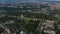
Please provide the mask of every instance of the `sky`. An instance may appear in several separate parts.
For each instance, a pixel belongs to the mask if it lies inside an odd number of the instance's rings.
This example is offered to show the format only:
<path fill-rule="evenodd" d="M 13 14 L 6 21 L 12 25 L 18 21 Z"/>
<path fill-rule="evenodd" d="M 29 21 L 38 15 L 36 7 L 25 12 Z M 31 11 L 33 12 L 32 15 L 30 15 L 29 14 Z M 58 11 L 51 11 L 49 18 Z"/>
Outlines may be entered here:
<path fill-rule="evenodd" d="M 60 1 L 60 0 L 0 0 L 0 2 L 35 2 L 46 1 Z"/>

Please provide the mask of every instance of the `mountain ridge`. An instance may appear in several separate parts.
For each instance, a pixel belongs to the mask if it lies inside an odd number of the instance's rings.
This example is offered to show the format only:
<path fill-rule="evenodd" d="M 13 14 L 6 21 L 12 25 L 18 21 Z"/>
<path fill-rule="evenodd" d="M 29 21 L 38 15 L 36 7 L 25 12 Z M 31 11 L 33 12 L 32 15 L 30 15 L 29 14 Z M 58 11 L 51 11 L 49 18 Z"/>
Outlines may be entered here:
<path fill-rule="evenodd" d="M 31 3 L 35 2 L 39 3 L 40 2 L 60 2 L 59 0 L 0 0 L 0 3 L 28 3 L 33 2 Z"/>

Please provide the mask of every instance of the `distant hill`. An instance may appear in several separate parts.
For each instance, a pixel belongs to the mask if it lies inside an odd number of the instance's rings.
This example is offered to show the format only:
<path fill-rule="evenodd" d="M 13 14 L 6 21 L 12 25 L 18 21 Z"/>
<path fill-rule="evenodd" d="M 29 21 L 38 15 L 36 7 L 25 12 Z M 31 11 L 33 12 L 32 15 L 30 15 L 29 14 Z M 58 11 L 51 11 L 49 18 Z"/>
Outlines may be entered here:
<path fill-rule="evenodd" d="M 0 3 L 24 3 L 35 2 L 60 2 L 60 0 L 0 0 Z"/>

